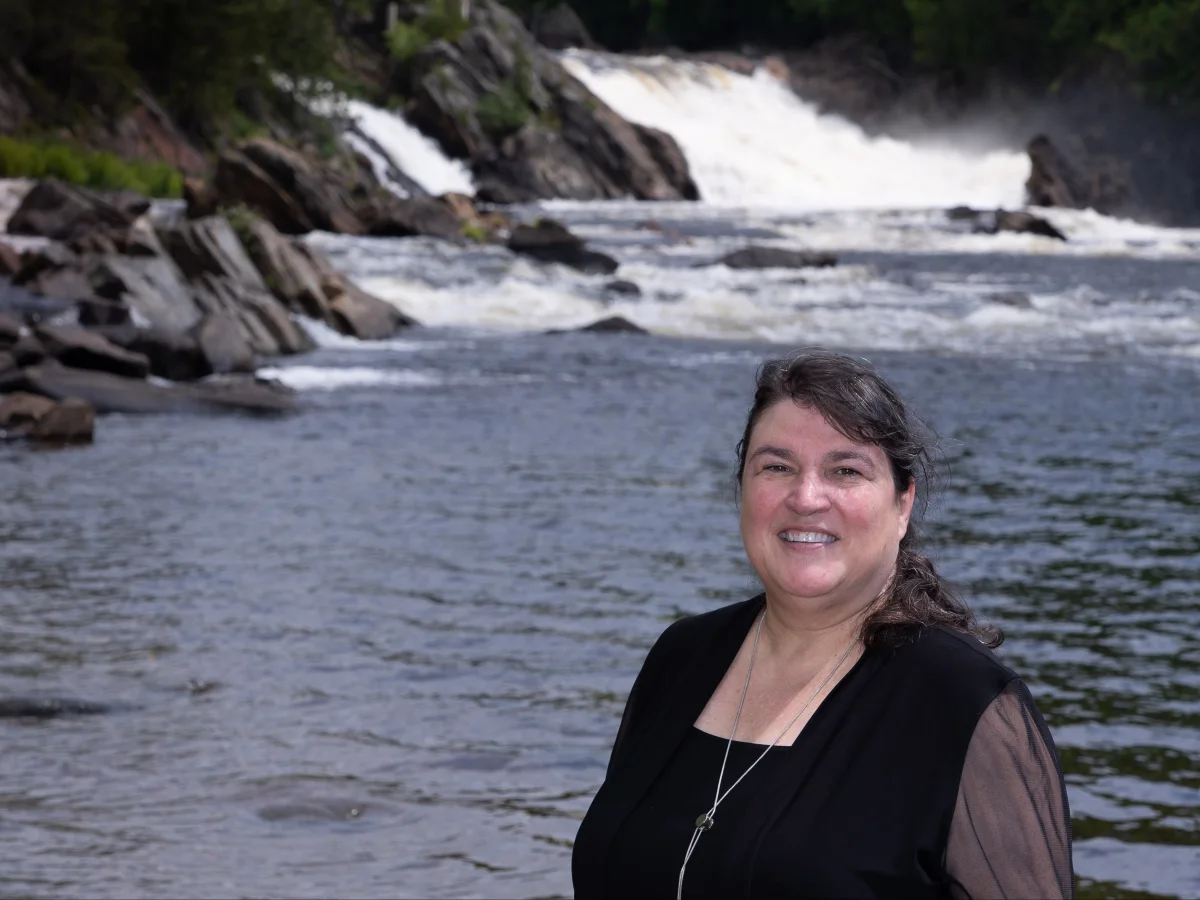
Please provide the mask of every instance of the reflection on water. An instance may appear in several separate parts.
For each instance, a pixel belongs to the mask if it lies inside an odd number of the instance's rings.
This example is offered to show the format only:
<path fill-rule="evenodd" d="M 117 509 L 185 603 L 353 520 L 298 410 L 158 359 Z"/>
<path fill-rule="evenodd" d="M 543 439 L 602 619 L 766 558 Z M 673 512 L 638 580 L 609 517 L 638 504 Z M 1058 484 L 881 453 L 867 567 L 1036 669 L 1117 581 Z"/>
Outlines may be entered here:
<path fill-rule="evenodd" d="M 8 849 L 0 893 L 27 896 L 540 896 L 569 894 L 569 843 L 601 776 L 626 692 L 650 642 L 673 617 L 741 599 L 756 589 L 740 550 L 729 477 L 754 366 L 768 348 L 590 336 L 465 338 L 442 334 L 397 354 L 326 350 L 305 365 L 375 366 L 445 374 L 423 385 L 362 387 L 304 395 L 303 413 L 282 421 L 106 417 L 94 449 L 50 454 L 0 447 L 0 695 L 67 696 L 115 705 L 110 714 L 2 723 L 6 777 L 0 785 L 0 837 Z M 983 616 L 1008 632 L 1004 654 L 1028 679 L 1056 735 L 1070 781 L 1081 883 L 1085 896 L 1200 895 L 1200 651 L 1195 604 L 1200 591 L 1200 421 L 1194 370 L 1121 362 L 1023 364 L 896 354 L 875 357 L 946 438 L 945 493 L 926 523 L 934 555 Z"/>

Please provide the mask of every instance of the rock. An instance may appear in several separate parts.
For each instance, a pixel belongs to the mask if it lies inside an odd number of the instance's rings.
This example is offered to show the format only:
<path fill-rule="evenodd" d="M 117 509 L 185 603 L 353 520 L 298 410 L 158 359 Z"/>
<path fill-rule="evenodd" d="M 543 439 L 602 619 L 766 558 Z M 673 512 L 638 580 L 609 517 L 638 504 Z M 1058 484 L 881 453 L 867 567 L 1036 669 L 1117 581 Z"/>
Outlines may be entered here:
<path fill-rule="evenodd" d="M 957 206 L 946 210 L 946 216 L 951 221 L 969 221 L 976 220 L 982 215 L 982 211 L 966 206 Z"/>
<path fill-rule="evenodd" d="M 143 378 L 150 372 L 149 360 L 141 354 L 133 353 L 114 344 L 101 335 L 81 328 L 63 326 L 39 325 L 34 328 L 34 332 L 48 355 L 65 365 L 75 368 L 102 371 L 133 378 Z"/>
<path fill-rule="evenodd" d="M 42 321 L 67 312 L 72 307 L 69 302 L 42 297 L 0 280 L 0 312 L 28 322 Z"/>
<path fill-rule="evenodd" d="M 331 313 L 330 324 L 341 333 L 364 340 L 380 339 L 389 337 L 401 328 L 418 324 L 415 320 L 405 314 L 395 306 L 360 289 L 354 283 L 337 272 L 320 252 L 305 244 L 299 242 L 295 247 L 312 263 L 318 274 L 324 294 L 329 302 Z"/>
<path fill-rule="evenodd" d="M 639 297 L 643 294 L 640 288 L 636 283 L 625 280 L 615 280 L 605 284 L 604 288 L 606 292 L 627 296 Z"/>
<path fill-rule="evenodd" d="M 13 276 L 14 283 L 20 285 L 33 280 L 42 272 L 65 268 L 73 268 L 79 265 L 79 257 L 64 244 L 53 243 L 28 251 L 21 256 L 21 265 Z"/>
<path fill-rule="evenodd" d="M 649 334 L 647 330 L 620 316 L 614 316 L 599 320 L 577 330 L 581 332 L 604 333 L 632 333 Z"/>
<path fill-rule="evenodd" d="M 175 381 L 194 381 L 212 374 L 212 367 L 193 336 L 187 333 L 173 333 L 151 328 L 138 328 L 132 325 L 107 326 L 99 330 L 109 341 L 132 352 L 145 356 L 148 360 L 151 375 Z"/>
<path fill-rule="evenodd" d="M 201 313 L 190 288 L 179 269 L 169 257 L 133 257 L 113 255 L 96 260 L 89 268 L 89 277 L 93 289 L 98 296 L 113 301 L 118 301 L 132 309 L 143 324 L 169 332 L 185 332 L 199 321 Z"/>
<path fill-rule="evenodd" d="M 406 199 L 392 197 L 373 213 L 374 217 L 367 227 L 370 235 L 380 237 L 402 237 L 424 235 L 453 240 L 461 237 L 462 223 L 446 203 L 435 197 L 421 197 Z"/>
<path fill-rule="evenodd" d="M 833 266 L 837 264 L 836 254 L 820 251 L 794 250 L 783 248 L 752 245 L 727 254 L 716 262 L 733 269 L 796 268 Z"/>
<path fill-rule="evenodd" d="M 9 220 L 8 233 L 41 236 L 57 240 L 66 240 L 101 226 L 127 227 L 149 208 L 149 201 L 135 194 L 124 192 L 103 196 L 98 193 L 67 185 L 54 179 L 41 181 L 32 188 Z"/>
<path fill-rule="evenodd" d="M 9 245 L 4 243 L 0 243 L 0 277 L 12 277 L 21 269 L 21 256 L 14 248 Z"/>
<path fill-rule="evenodd" d="M 31 440 L 41 445 L 58 446 L 72 446 L 92 443 L 94 434 L 95 412 L 92 406 L 82 399 L 68 398 L 56 404 L 34 424 L 29 434 Z"/>
<path fill-rule="evenodd" d="M 213 372 L 219 374 L 238 372 L 253 372 L 255 368 L 255 358 L 254 351 L 237 319 L 228 313 L 219 312 L 206 314 L 193 330 L 192 334 L 201 352 L 208 362 Z"/>
<path fill-rule="evenodd" d="M 222 153 L 219 159 L 215 184 L 218 200 L 222 205 L 233 206 L 244 204 L 261 212 L 279 231 L 290 234 L 302 234 L 315 229 L 348 234 L 364 234 L 366 228 L 352 210 L 350 200 L 329 173 L 324 172 L 319 164 L 298 152 L 266 138 L 255 138 L 239 144 L 235 150 Z"/>
<path fill-rule="evenodd" d="M 313 343 L 306 333 L 294 322 L 280 302 L 264 290 L 257 289 L 225 277 L 206 274 L 194 285 L 197 304 L 207 313 L 228 315 L 240 324 L 244 336 L 255 353 L 266 356 L 304 352 L 313 348 Z"/>
<path fill-rule="evenodd" d="M 532 225 L 524 224 L 515 227 L 506 245 L 512 251 L 545 262 L 561 263 L 588 274 L 611 274 L 620 266 L 613 258 L 598 252 L 587 250 L 582 239 L 572 233 L 557 221 L 542 218 Z"/>
<path fill-rule="evenodd" d="M 112 138 L 106 149 L 110 149 L 123 158 L 161 162 L 176 168 L 186 175 L 195 176 L 204 173 L 208 167 L 205 157 L 196 147 L 192 145 L 170 116 L 147 91 L 137 87 L 132 93 L 133 105 L 112 125 Z"/>
<path fill-rule="evenodd" d="M 405 324 L 403 314 L 391 304 L 348 284 L 346 291 L 331 298 L 329 305 L 334 325 L 340 333 L 352 336 L 362 340 L 376 340 L 390 337 Z"/>
<path fill-rule="evenodd" d="M 18 321 L 0 313 L 0 348 L 7 348 L 12 346 L 20 339 L 21 333 L 21 326 Z"/>
<path fill-rule="evenodd" d="M 1024 211 L 1008 211 L 1000 209 L 995 212 L 995 230 L 1035 234 L 1063 241 L 1068 241 L 1066 236 L 1045 219 Z"/>
<path fill-rule="evenodd" d="M 22 279 L 20 283 L 21 287 L 39 296 L 72 303 L 89 298 L 93 292 L 92 286 L 83 272 L 73 268 L 61 268 L 59 269 L 44 269 L 28 280 Z"/>
<path fill-rule="evenodd" d="M 558 60 L 537 43 L 515 13 L 493 0 L 476 0 L 471 5 L 470 26 L 456 41 L 434 40 L 415 55 L 407 68 L 407 79 L 399 88 L 409 97 L 405 119 L 438 141 L 448 156 L 469 160 L 482 198 L 495 203 L 559 197 L 582 200 L 632 198 L 675 201 L 682 197 L 634 128 L 568 73 Z M 478 113 L 489 97 L 503 97 L 511 121 L 484 124 Z"/>
<path fill-rule="evenodd" d="M 12 353 L 0 349 L 0 375 L 17 368 L 16 360 Z"/>
<path fill-rule="evenodd" d="M 329 320 L 329 310 L 327 300 L 321 287 L 320 276 L 308 257 L 299 251 L 266 220 L 257 219 L 245 230 L 245 248 L 269 289 L 288 309 L 321 321 Z"/>
<path fill-rule="evenodd" d="M 90 297 L 77 302 L 76 307 L 79 325 L 88 327 L 121 325 L 130 321 L 130 309 L 120 302 L 98 297 Z"/>
<path fill-rule="evenodd" d="M 561 2 L 549 8 L 535 6 L 530 14 L 530 31 L 541 45 L 552 50 L 561 50 L 572 48 L 599 49 L 576 12 L 565 2 Z"/>
<path fill-rule="evenodd" d="M 683 199 L 697 201 L 701 199 L 700 193 L 691 175 L 685 155 L 674 137 L 667 133 L 647 126 L 633 124 L 634 130 L 657 164 L 671 186 Z"/>
<path fill-rule="evenodd" d="M 219 206 L 217 193 L 215 189 L 201 178 L 196 177 L 184 178 L 183 191 L 185 206 L 185 215 L 188 220 L 203 218 L 217 214 Z"/>
<path fill-rule="evenodd" d="M 9 350 L 18 365 L 22 367 L 37 364 L 44 360 L 47 355 L 46 350 L 38 339 L 32 334 L 24 334 Z"/>
<path fill-rule="evenodd" d="M 1015 292 L 1003 292 L 992 294 L 987 297 L 989 301 L 997 304 L 1011 307 L 1017 309 L 1028 310 L 1033 308 L 1032 300 L 1027 293 L 1013 291 Z"/>
<path fill-rule="evenodd" d="M 221 409 L 238 409 L 261 412 L 282 412 L 291 409 L 295 403 L 293 393 L 278 385 L 261 382 L 249 377 L 216 378 L 193 384 L 184 384 L 163 387 L 142 379 L 132 379 L 101 372 L 72 369 L 52 361 L 0 376 L 0 392 L 23 391 L 61 400 L 75 397 L 90 403 L 97 413 L 154 413 L 209 412 Z"/>
<path fill-rule="evenodd" d="M 1071 208 L 1085 208 L 1088 200 L 1087 186 L 1082 176 L 1071 164 L 1055 144 L 1046 135 L 1037 135 L 1027 143 L 1026 151 L 1030 157 L 1031 171 L 1025 185 L 1028 204 L 1036 206 L 1053 206 Z"/>
<path fill-rule="evenodd" d="M 266 291 L 266 284 L 250 258 L 230 223 L 224 217 L 213 216 L 188 222 L 163 234 L 166 248 L 186 278 L 195 280 L 206 274 L 225 277 L 260 291 Z"/>
<path fill-rule="evenodd" d="M 55 407 L 56 403 L 52 398 L 20 391 L 0 396 L 0 431 L 7 437 L 17 437 L 27 435 L 42 417 Z"/>

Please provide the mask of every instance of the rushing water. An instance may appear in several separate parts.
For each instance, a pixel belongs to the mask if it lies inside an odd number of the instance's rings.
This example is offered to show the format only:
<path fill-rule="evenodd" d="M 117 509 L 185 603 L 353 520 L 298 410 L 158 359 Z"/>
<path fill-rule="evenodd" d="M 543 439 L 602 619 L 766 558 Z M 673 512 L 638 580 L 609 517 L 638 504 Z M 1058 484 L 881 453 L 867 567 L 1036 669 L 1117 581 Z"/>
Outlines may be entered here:
<path fill-rule="evenodd" d="M 115 706 L 107 715 L 3 723 L 0 894 L 26 897 L 211 896 L 540 896 L 569 894 L 569 844 L 602 772 L 626 692 L 649 643 L 673 617 L 741 599 L 756 590 L 740 549 L 730 487 L 733 452 L 757 362 L 782 347 L 644 336 L 492 334 L 453 329 L 418 332 L 380 348 L 330 347 L 297 363 L 302 409 L 285 419 L 106 416 L 92 449 L 50 453 L 0 447 L 0 694 L 68 695 Z M 1195 602 L 1200 588 L 1200 376 L 1194 366 L 1129 356 L 1087 361 L 1026 360 L 872 350 L 869 354 L 943 434 L 948 463 L 942 496 L 926 526 L 936 558 L 984 616 L 1008 630 L 1003 656 L 1027 677 L 1058 740 L 1071 787 L 1078 869 L 1088 894 L 1200 895 L 1200 650 Z"/>

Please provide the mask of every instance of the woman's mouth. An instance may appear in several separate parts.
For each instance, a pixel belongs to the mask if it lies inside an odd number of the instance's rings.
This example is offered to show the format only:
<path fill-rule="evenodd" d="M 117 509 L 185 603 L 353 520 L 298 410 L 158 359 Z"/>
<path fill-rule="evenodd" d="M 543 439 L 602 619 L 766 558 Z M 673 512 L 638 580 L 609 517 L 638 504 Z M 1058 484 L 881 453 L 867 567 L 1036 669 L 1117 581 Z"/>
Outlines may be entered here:
<path fill-rule="evenodd" d="M 824 544 L 831 543 L 837 540 L 833 535 L 824 532 L 816 531 L 785 531 L 780 533 L 779 537 L 786 542 L 800 544 Z"/>

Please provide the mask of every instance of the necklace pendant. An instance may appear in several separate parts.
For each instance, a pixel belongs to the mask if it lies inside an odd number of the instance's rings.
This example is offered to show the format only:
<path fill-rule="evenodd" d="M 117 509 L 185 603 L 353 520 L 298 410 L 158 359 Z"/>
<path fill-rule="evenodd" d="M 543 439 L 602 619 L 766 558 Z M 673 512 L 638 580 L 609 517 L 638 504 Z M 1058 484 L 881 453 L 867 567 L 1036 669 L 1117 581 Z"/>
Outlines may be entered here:
<path fill-rule="evenodd" d="M 695 826 L 700 832 L 705 832 L 712 828 L 714 824 L 714 821 L 710 814 L 706 812 L 697 817 L 695 821 Z"/>

